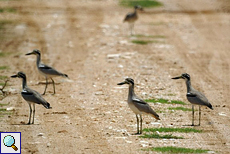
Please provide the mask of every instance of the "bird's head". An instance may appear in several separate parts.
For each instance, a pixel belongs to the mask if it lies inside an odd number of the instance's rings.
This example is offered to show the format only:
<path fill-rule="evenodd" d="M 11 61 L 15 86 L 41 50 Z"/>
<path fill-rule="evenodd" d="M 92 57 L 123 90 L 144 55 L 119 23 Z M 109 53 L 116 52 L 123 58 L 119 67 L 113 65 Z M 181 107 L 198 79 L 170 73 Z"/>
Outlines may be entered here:
<path fill-rule="evenodd" d="M 117 85 L 121 85 L 125 84 L 134 85 L 134 80 L 131 78 L 126 78 L 125 81 L 122 82 L 117 84 Z"/>
<path fill-rule="evenodd" d="M 18 78 L 16 77 L 21 78 L 25 79 L 26 77 L 25 73 L 21 72 L 19 72 L 15 75 L 10 76 L 13 78 Z"/>
<path fill-rule="evenodd" d="M 184 74 L 180 74 L 182 75 L 177 77 L 171 78 L 174 79 L 179 79 L 190 80 L 190 75 L 186 73 L 182 73 Z"/>
<path fill-rule="evenodd" d="M 137 10 L 143 11 L 143 7 L 139 6 L 141 5 L 136 5 L 135 4 L 134 9 Z"/>
<path fill-rule="evenodd" d="M 25 54 L 28 55 L 40 55 L 40 51 L 36 49 L 35 48 L 32 52 Z"/>

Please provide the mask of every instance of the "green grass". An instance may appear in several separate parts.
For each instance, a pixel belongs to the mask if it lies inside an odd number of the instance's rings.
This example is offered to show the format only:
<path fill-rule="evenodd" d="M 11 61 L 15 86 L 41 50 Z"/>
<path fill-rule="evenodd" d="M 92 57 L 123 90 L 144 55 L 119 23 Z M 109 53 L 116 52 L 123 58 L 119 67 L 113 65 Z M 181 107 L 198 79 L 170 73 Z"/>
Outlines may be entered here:
<path fill-rule="evenodd" d="M 170 100 L 172 101 L 165 99 L 162 98 L 158 99 L 149 99 L 145 100 L 146 102 L 155 103 L 168 104 L 176 104 L 185 105 L 187 104 L 181 101 L 174 100 Z"/>
<path fill-rule="evenodd" d="M 0 80 L 5 80 L 9 77 L 5 76 L 1 76 L 0 74 Z"/>
<path fill-rule="evenodd" d="M 9 104 L 4 104 L 0 103 L 0 106 L 6 106 L 10 104 L 8 103 Z"/>
<path fill-rule="evenodd" d="M 153 148 L 141 149 L 144 151 L 154 151 L 166 153 L 206 153 L 210 150 L 196 149 L 187 148 L 177 147 L 168 146 L 166 147 L 151 147 Z"/>
<path fill-rule="evenodd" d="M 189 108 L 179 107 L 170 107 L 167 109 L 172 110 L 176 110 L 187 111 L 191 111 L 193 110 Z"/>
<path fill-rule="evenodd" d="M 12 24 L 12 21 L 8 20 L 0 20 L 0 29 L 3 29 L 5 25 L 10 24 Z"/>
<path fill-rule="evenodd" d="M 155 131 L 162 132 L 172 132 L 187 133 L 193 132 L 196 133 L 201 133 L 202 131 L 203 130 L 199 130 L 192 128 L 168 128 L 163 127 L 159 128 L 147 128 L 143 129 L 143 131 L 148 132 L 157 132 Z"/>
<path fill-rule="evenodd" d="M 145 8 L 150 7 L 156 7 L 163 6 L 163 4 L 155 0 L 120 0 L 120 5 L 127 7 L 134 7 L 135 5 L 139 5 Z"/>
<path fill-rule="evenodd" d="M 4 70 L 10 68 L 7 66 L 0 66 L 0 70 Z"/>
<path fill-rule="evenodd" d="M 141 136 L 139 137 L 144 138 L 148 138 L 163 139 L 185 139 L 182 137 L 174 136 L 171 134 L 162 135 L 155 133 L 151 133 L 153 134 L 144 134 Z"/>
<path fill-rule="evenodd" d="M 16 11 L 16 9 L 14 8 L 0 8 L 0 13 L 6 12 L 11 13 L 15 13 Z"/>
<path fill-rule="evenodd" d="M 131 42 L 136 44 L 145 45 L 151 43 L 159 43 L 159 41 L 154 40 L 156 41 L 150 40 L 132 40 Z"/>

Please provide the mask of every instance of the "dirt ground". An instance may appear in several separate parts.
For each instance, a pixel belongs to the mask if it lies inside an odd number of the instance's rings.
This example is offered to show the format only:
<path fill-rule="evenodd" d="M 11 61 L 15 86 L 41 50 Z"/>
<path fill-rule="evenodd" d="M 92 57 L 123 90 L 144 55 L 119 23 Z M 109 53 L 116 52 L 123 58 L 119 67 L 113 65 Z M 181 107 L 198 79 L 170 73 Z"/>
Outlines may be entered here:
<path fill-rule="evenodd" d="M 48 85 L 48 92 L 44 97 L 52 106 L 51 111 L 37 104 L 34 125 L 26 125 L 29 114 L 29 107 L 20 95 L 21 79 L 10 79 L 9 84 L 6 89 L 10 94 L 0 102 L 5 104 L 10 103 L 7 107 L 15 107 L 12 115 L 0 117 L 0 131 L 22 132 L 22 153 L 47 153 L 148 153 L 140 149 L 161 146 L 171 146 L 208 149 L 212 153 L 230 153 L 230 107 L 229 103 L 230 95 L 230 18 L 229 11 L 230 6 L 228 0 L 161 0 L 165 5 L 160 8 L 146 8 L 144 12 L 140 13 L 134 29 L 135 34 L 155 36 L 151 37 L 138 38 L 129 36 L 128 25 L 122 22 L 126 13 L 133 10 L 119 6 L 118 0 L 48 0 L 26 0 L 12 1 L 0 1 L 0 7 L 12 7 L 17 9 L 16 13 L 6 12 L 0 13 L 0 20 L 14 21 L 2 33 L 4 37 L 0 44 L 0 51 L 7 54 L 6 58 L 0 56 L 0 66 L 8 66 L 10 69 L 0 70 L 1 75 L 11 76 L 19 71 L 27 73 L 28 86 L 42 93 L 46 85 L 38 83 L 45 81 L 43 76 L 39 75 L 35 64 L 36 56 L 24 56 L 34 49 L 40 49 L 42 53 L 42 61 L 68 75 L 70 79 L 60 78 L 55 78 L 56 83 L 56 94 L 52 95 L 52 85 Z M 156 98 L 163 98 L 173 100 L 181 100 L 187 103 L 187 107 L 191 107 L 186 98 L 186 86 L 182 80 L 175 81 L 170 79 L 185 72 L 190 73 L 193 86 L 204 93 L 213 105 L 214 111 L 202 106 L 202 117 L 201 126 L 195 126 L 204 133 L 173 133 L 186 139 L 144 139 L 132 134 L 136 132 L 136 116 L 129 108 L 126 102 L 128 90 L 128 86 L 117 86 L 117 83 L 122 81 L 127 77 L 132 77 L 136 82 L 135 90 L 137 95 L 143 99 Z M 166 109 L 177 105 L 157 104 L 150 104 L 153 108 L 160 115 L 161 121 L 156 121 L 151 116 L 143 115 L 143 128 L 168 127 L 190 127 L 185 125 L 191 124 L 191 112 L 177 111 L 172 112 Z M 147 39 L 155 42 L 144 45 L 135 44 L 130 41 L 136 39 Z M 198 119 L 196 114 L 196 124 Z"/>

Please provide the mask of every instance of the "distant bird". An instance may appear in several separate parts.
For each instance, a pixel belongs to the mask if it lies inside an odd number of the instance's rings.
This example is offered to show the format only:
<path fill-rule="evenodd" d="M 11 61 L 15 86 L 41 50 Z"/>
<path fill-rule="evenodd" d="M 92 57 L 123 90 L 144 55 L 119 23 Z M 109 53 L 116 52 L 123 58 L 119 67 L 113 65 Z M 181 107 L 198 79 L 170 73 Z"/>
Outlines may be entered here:
<path fill-rule="evenodd" d="M 55 84 L 53 79 L 52 78 L 52 77 L 59 76 L 68 77 L 68 75 L 62 73 L 47 65 L 41 63 L 41 54 L 39 50 L 36 49 L 34 50 L 30 53 L 25 54 L 27 55 L 31 55 L 33 54 L 37 56 L 37 64 L 36 62 L 38 70 L 41 74 L 45 76 L 46 80 L 46 85 L 43 95 L 47 92 L 46 91 L 48 84 L 48 78 L 50 78 L 51 79 L 53 84 L 54 93 L 55 95 Z"/>
<path fill-rule="evenodd" d="M 137 5 L 135 6 L 134 7 L 134 12 L 132 13 L 128 13 L 123 21 L 124 22 L 128 22 L 129 24 L 129 26 L 130 30 L 132 36 L 133 34 L 133 30 L 135 21 L 138 19 L 137 10 L 139 10 L 143 11 L 143 8 L 141 6 Z"/>
<path fill-rule="evenodd" d="M 194 126 L 194 105 L 199 105 L 199 124 L 198 124 L 200 127 L 201 113 L 201 106 L 206 106 L 213 110 L 213 108 L 209 101 L 208 100 L 205 96 L 205 95 L 198 91 L 193 88 L 191 84 L 190 75 L 186 73 L 182 74 L 181 76 L 172 78 L 173 79 L 184 79 L 186 83 L 187 89 L 187 93 L 186 95 L 188 100 L 192 105 L 192 115 L 193 113 L 192 122 L 192 126 Z"/>
<path fill-rule="evenodd" d="M 137 134 L 142 134 L 142 113 L 147 114 L 149 114 L 155 118 L 155 119 L 160 120 L 159 115 L 154 111 L 153 110 L 145 101 L 137 97 L 135 93 L 134 92 L 134 80 L 130 78 L 126 78 L 124 82 L 118 83 L 118 85 L 128 84 L 129 86 L 128 100 L 128 104 L 132 111 L 136 114 L 137 122 Z M 140 126 L 141 128 L 139 130 L 139 121 L 138 114 L 140 117 Z"/>
<path fill-rule="evenodd" d="M 33 119 L 32 124 L 34 124 L 35 108 L 35 104 L 41 104 L 47 109 L 51 109 L 50 105 L 37 91 L 30 89 L 27 85 L 26 76 L 27 75 L 22 72 L 18 72 L 16 75 L 10 76 L 13 78 L 22 78 L 22 88 L 23 88 L 21 93 L 22 97 L 26 100 L 29 105 L 30 109 L 30 113 L 29 120 L 28 124 L 31 124 L 31 119 L 32 109 L 31 105 L 33 105 Z"/>

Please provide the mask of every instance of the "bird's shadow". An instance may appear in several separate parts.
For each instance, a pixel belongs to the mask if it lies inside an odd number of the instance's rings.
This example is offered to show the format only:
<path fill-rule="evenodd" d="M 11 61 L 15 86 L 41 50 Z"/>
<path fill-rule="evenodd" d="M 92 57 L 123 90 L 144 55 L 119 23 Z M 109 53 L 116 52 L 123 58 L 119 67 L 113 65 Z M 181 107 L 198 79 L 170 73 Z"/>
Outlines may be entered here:
<path fill-rule="evenodd" d="M 183 125 L 181 126 L 190 127 L 197 127 L 201 125 L 193 125 L 189 124 L 191 125 L 186 124 L 188 125 Z"/>
<path fill-rule="evenodd" d="M 16 125 L 20 126 L 21 124 L 21 126 L 26 125 L 24 126 L 36 125 L 40 125 L 38 124 L 30 124 L 22 122 L 21 123 L 17 124 L 19 123 L 15 124 L 10 124 L 13 125 L 18 126 Z"/>

